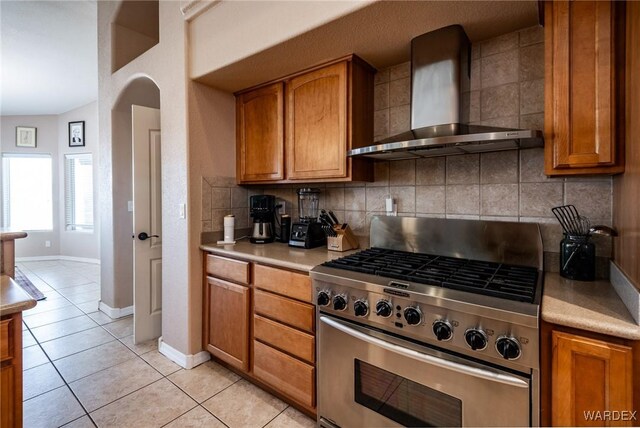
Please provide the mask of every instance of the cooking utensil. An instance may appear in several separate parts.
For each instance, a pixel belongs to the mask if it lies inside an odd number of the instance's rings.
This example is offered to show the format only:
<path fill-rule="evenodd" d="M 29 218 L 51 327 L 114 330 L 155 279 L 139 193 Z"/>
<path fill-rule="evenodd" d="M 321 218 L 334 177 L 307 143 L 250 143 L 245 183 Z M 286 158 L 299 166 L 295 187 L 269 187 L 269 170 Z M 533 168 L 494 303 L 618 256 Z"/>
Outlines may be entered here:
<path fill-rule="evenodd" d="M 571 233 L 573 227 L 570 222 L 568 218 L 564 209 L 564 207 L 560 206 L 561 207 L 556 207 L 552 208 L 552 212 L 555 216 L 561 225 L 565 233 Z"/>
<path fill-rule="evenodd" d="M 328 213 L 330 217 L 333 221 L 333 224 L 338 224 L 340 223 L 337 218 L 333 212 L 334 211 L 329 210 Z"/>
<path fill-rule="evenodd" d="M 589 234 L 593 235 L 594 234 L 598 234 L 608 236 L 618 236 L 618 232 L 610 227 L 603 225 L 596 225 L 589 228 Z"/>
<path fill-rule="evenodd" d="M 565 205 L 552 208 L 552 211 L 560 223 L 565 233 L 572 235 L 587 235 L 589 232 L 590 224 L 587 218 L 580 215 L 574 205 Z"/>
<path fill-rule="evenodd" d="M 581 227 L 580 218 L 581 217 L 578 212 L 574 205 L 566 205 L 566 209 L 568 210 L 570 219 L 574 225 L 574 231 L 579 232 Z"/>
<path fill-rule="evenodd" d="M 324 209 L 322 210 L 321 211 L 320 217 L 321 221 L 323 218 L 329 225 L 333 225 L 334 223 L 330 216 L 327 213 Z"/>
<path fill-rule="evenodd" d="M 320 216 L 320 219 L 322 223 L 323 223 L 322 228 L 326 236 L 335 236 L 336 234 L 334 230 L 333 231 L 333 226 L 328 218 L 329 217 L 325 214 Z"/>
<path fill-rule="evenodd" d="M 579 216 L 577 220 L 578 226 L 578 230 L 577 228 L 578 235 L 587 236 L 589 235 L 589 231 L 591 226 L 590 223 L 589 219 L 583 216 Z"/>

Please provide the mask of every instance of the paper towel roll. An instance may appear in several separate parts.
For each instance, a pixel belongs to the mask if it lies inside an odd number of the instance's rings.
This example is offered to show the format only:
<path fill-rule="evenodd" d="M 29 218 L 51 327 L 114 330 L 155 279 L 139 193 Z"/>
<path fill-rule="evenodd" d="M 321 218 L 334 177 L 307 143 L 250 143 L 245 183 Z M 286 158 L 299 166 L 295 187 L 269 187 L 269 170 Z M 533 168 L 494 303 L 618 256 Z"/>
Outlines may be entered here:
<path fill-rule="evenodd" d="M 233 215 L 226 215 L 224 218 L 224 241 L 227 242 L 233 242 L 234 240 L 234 236 L 235 216 Z"/>

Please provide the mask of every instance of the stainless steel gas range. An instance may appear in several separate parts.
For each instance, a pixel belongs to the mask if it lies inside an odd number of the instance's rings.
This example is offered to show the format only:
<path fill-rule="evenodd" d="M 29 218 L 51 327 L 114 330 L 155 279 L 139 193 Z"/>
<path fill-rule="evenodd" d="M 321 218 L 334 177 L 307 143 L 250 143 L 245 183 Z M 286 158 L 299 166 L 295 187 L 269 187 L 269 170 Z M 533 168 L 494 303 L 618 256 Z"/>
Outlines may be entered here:
<path fill-rule="evenodd" d="M 311 271 L 317 308 L 318 344 L 318 425 L 324 427 L 457 426 L 535 426 L 539 424 L 539 310 L 543 273 L 543 249 L 538 224 L 422 218 L 373 217 L 371 225 L 371 248 L 318 266 Z"/>

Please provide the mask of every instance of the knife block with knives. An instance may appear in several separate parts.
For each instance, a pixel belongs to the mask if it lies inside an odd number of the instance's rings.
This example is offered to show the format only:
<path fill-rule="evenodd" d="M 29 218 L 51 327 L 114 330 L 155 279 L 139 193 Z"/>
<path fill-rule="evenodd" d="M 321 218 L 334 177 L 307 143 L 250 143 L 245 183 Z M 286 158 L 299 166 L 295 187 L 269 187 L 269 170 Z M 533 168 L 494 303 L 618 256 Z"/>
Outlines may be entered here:
<path fill-rule="evenodd" d="M 353 233 L 350 227 L 346 224 L 341 225 L 335 224 L 332 229 L 336 236 L 327 236 L 327 250 L 342 252 L 358 248 L 359 246 L 358 238 Z"/>
<path fill-rule="evenodd" d="M 327 249 L 333 251 L 339 251 L 341 252 L 358 248 L 359 244 L 357 237 L 353 233 L 347 223 L 340 223 L 335 214 L 329 210 L 328 212 L 322 209 L 319 219 L 322 224 L 322 228 L 327 238 Z"/>

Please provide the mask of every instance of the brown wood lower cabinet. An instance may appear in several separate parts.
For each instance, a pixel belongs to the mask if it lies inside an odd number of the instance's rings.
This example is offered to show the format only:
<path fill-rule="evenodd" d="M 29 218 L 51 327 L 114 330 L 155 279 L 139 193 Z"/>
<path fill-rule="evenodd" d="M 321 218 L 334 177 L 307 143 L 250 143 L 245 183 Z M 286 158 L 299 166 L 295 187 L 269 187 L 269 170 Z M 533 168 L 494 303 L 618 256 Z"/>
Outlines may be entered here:
<path fill-rule="evenodd" d="M 21 313 L 13 313 L 15 314 L 4 316 L 0 321 L 0 427 L 22 427 L 22 401 L 23 397 L 22 378 L 22 317 Z"/>
<path fill-rule="evenodd" d="M 315 306 L 309 303 L 312 295 L 311 283 L 306 274 L 208 254 L 204 263 L 204 275 L 205 281 L 203 317 L 204 322 L 203 335 L 204 346 L 216 359 L 244 377 L 275 394 L 309 415 L 315 417 L 316 384 L 315 379 Z M 235 270 L 232 276 L 228 269 Z"/>
<path fill-rule="evenodd" d="M 638 415 L 633 412 L 638 411 L 638 374 L 633 372 L 634 360 L 638 361 L 638 343 L 573 329 L 543 324 L 542 371 L 542 425 L 561 426 L 638 426 Z"/>
<path fill-rule="evenodd" d="M 207 277 L 208 328 L 205 329 L 207 333 L 207 350 L 220 359 L 233 366 L 243 370 L 249 370 L 249 325 L 248 321 L 250 300 L 250 289 L 247 287 L 211 277 Z"/>

